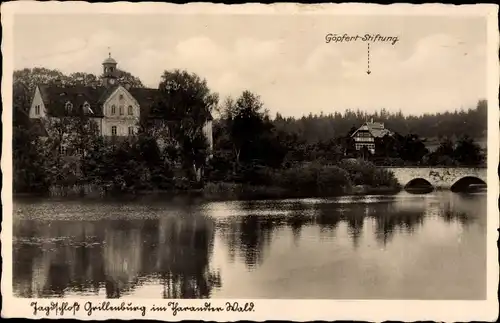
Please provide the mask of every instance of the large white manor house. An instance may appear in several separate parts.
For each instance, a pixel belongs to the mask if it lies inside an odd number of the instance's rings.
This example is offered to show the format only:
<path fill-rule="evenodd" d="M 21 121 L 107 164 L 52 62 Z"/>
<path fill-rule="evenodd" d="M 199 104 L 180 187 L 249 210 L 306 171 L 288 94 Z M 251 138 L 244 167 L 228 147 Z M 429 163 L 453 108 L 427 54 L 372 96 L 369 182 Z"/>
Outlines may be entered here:
<path fill-rule="evenodd" d="M 117 75 L 117 63 L 110 55 L 102 62 L 103 72 L 103 86 L 70 86 L 59 84 L 44 85 L 40 84 L 36 86 L 31 103 L 29 114 L 30 119 L 59 118 L 65 116 L 78 115 L 82 112 L 95 122 L 98 126 L 100 135 L 107 137 L 112 136 L 124 137 L 134 135 L 137 131 L 140 118 L 142 114 L 148 115 L 158 96 L 158 90 L 149 88 L 136 88 L 125 85 L 118 84 Z M 203 131 L 211 149 L 213 145 L 212 130 L 212 116 L 208 113 Z"/>

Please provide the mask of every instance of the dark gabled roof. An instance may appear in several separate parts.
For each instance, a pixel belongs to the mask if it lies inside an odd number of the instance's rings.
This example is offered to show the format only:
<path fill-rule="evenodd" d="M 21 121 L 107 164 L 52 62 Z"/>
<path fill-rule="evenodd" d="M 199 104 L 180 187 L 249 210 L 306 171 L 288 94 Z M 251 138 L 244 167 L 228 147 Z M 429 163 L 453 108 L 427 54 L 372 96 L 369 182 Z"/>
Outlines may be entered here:
<path fill-rule="evenodd" d="M 389 130 L 385 128 L 383 123 L 377 122 L 366 122 L 351 135 L 351 137 L 355 135 L 358 131 L 369 131 L 372 136 L 376 138 L 380 138 L 385 136 L 386 135 L 390 135 L 393 133 Z"/>
<path fill-rule="evenodd" d="M 88 112 L 88 115 L 99 117 L 103 116 L 102 105 L 102 100 L 108 96 L 112 88 L 100 87 L 78 86 L 53 86 L 41 85 L 39 87 L 44 103 L 45 104 L 49 115 L 56 116 L 80 114 L 86 101 L 89 105 L 93 113 Z M 67 101 L 71 103 L 73 108 L 68 112 L 66 108 Z"/>
<path fill-rule="evenodd" d="M 120 85 L 116 85 L 109 87 L 70 86 L 44 85 L 39 86 L 43 100 L 48 110 L 48 114 L 54 116 L 59 116 L 68 115 L 65 103 L 69 102 L 74 106 L 70 114 L 81 114 L 85 101 L 89 104 L 93 113 L 86 113 L 90 116 L 103 117 L 103 113 L 102 108 L 104 103 L 109 97 Z M 160 99 L 158 89 L 144 88 L 128 88 L 124 87 L 134 98 L 138 103 L 141 109 L 140 113 L 151 118 L 156 118 L 153 112 Z M 213 119 L 209 111 L 206 111 L 206 116 L 209 121 Z"/>
<path fill-rule="evenodd" d="M 159 99 L 159 92 L 157 89 L 145 88 L 129 88 L 127 91 L 134 97 L 139 104 L 141 109 L 141 115 L 144 114 L 150 116 L 151 111 Z"/>

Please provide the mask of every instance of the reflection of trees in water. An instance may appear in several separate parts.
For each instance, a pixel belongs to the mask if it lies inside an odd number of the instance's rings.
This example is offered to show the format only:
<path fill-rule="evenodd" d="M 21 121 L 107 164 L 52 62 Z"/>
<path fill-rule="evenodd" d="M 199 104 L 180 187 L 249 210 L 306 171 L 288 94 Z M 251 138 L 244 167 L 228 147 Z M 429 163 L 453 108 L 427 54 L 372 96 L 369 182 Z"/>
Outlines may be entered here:
<path fill-rule="evenodd" d="M 214 225 L 211 219 L 197 215 L 192 212 L 185 212 L 179 215 L 162 217 L 159 222 L 159 252 L 157 260 L 157 264 L 164 288 L 163 297 L 170 298 L 204 298 L 209 297 L 213 288 L 221 286 L 220 273 L 209 271 L 209 263 L 213 247 L 214 231 Z"/>
<path fill-rule="evenodd" d="M 19 224 L 15 232 L 18 241 L 14 243 L 13 254 L 14 265 L 13 278 L 16 294 L 22 297 L 43 297 L 64 296 L 67 290 L 79 293 L 96 293 L 104 286 L 108 298 L 120 297 L 132 291 L 145 280 L 160 276 L 168 291 L 163 297 L 199 298 L 208 297 L 214 287 L 220 286 L 220 277 L 218 273 L 210 272 L 208 268 L 209 260 L 213 246 L 213 225 L 209 219 L 194 214 L 186 216 L 167 216 L 161 219 L 135 220 L 83 221 L 56 221 L 48 222 L 24 221 Z M 155 298 L 162 295 L 150 295 Z"/>
<path fill-rule="evenodd" d="M 487 199 L 485 194 L 471 194 L 453 193 L 446 202 L 441 204 L 440 208 L 436 210 L 440 217 L 447 223 L 456 222 L 460 223 L 462 225 L 467 226 L 475 222 L 480 223 L 484 225 L 487 217 Z"/>
<path fill-rule="evenodd" d="M 100 227 L 91 222 L 55 221 L 50 223 L 33 221 L 22 221 L 14 234 L 19 241 L 15 245 L 13 256 L 13 281 L 21 284 L 17 292 L 24 297 L 35 297 L 64 296 L 68 287 L 75 290 L 89 292 L 96 291 L 103 280 L 102 270 L 103 266 L 102 251 L 102 244 L 98 242 L 103 233 Z"/>
<path fill-rule="evenodd" d="M 458 222 L 459 223 L 465 226 L 466 226 L 473 222 L 474 218 L 469 213 L 462 210 L 458 210 L 452 207 L 450 203 L 446 203 L 448 204 L 445 204 L 444 208 L 439 210 L 439 214 L 443 219 L 446 223 Z"/>
<path fill-rule="evenodd" d="M 306 213 L 307 206 L 303 203 L 299 202 L 294 202 L 290 212 L 285 218 L 283 222 L 287 226 L 291 229 L 294 239 L 294 243 L 297 244 L 300 239 L 301 234 L 303 226 L 310 224 L 311 220 L 311 215 Z"/>
<path fill-rule="evenodd" d="M 235 256 L 241 257 L 247 266 L 250 267 L 261 264 L 264 259 L 265 251 L 271 244 L 274 232 L 279 229 L 285 227 L 290 228 L 295 240 L 299 239 L 302 227 L 312 221 L 312 217 L 304 212 L 309 208 L 306 204 L 299 201 L 288 203 L 275 203 L 271 201 L 264 203 L 258 203 L 249 201 L 241 204 L 241 210 L 248 214 L 241 217 L 230 217 L 222 221 L 217 224 L 220 234 L 228 248 L 230 261 L 233 261 Z"/>
<path fill-rule="evenodd" d="M 108 298 L 119 298 L 133 289 L 138 283 L 137 279 L 141 270 L 141 257 L 143 245 L 142 242 L 143 232 L 141 227 L 142 221 L 121 220 L 109 222 L 105 228 L 104 239 L 105 242 L 103 255 L 104 263 L 105 284 L 106 294 Z"/>
<path fill-rule="evenodd" d="M 372 204 L 362 203 L 349 203 L 345 205 L 332 203 L 330 204 L 322 204 L 318 205 L 318 214 L 316 218 L 319 225 L 333 230 L 337 228 L 339 222 L 344 222 L 347 224 L 348 234 L 352 241 L 354 247 L 359 246 L 359 241 L 364 229 L 365 220 L 368 218 L 375 220 L 375 236 L 377 240 L 385 245 L 397 230 L 402 229 L 409 233 L 413 232 L 416 226 L 423 224 L 424 215 L 425 209 L 404 208 L 398 207 L 394 202 L 381 202 Z"/>
<path fill-rule="evenodd" d="M 363 232 L 366 219 L 373 219 L 375 223 L 375 238 L 381 243 L 386 244 L 397 230 L 403 230 L 409 233 L 413 232 L 416 226 L 423 224 L 425 208 L 405 208 L 392 202 L 368 203 L 323 203 L 309 204 L 297 201 L 293 202 L 271 203 L 247 203 L 242 205 L 241 209 L 249 215 L 237 217 L 230 217 L 218 223 L 218 228 L 233 257 L 235 251 L 244 260 L 246 265 L 250 267 L 261 264 L 275 232 L 280 229 L 286 227 L 290 229 L 293 234 L 296 244 L 300 237 L 300 233 L 304 226 L 318 226 L 321 232 L 335 232 L 342 221 L 347 225 L 348 235 L 354 247 L 358 246 Z"/>
<path fill-rule="evenodd" d="M 425 208 L 400 208 L 396 205 L 392 203 L 384 203 L 379 205 L 372 211 L 375 211 L 369 215 L 375 220 L 376 225 L 375 234 L 377 241 L 385 246 L 391 239 L 398 230 L 402 230 L 408 233 L 413 233 L 416 227 L 423 225 L 425 214 Z"/>

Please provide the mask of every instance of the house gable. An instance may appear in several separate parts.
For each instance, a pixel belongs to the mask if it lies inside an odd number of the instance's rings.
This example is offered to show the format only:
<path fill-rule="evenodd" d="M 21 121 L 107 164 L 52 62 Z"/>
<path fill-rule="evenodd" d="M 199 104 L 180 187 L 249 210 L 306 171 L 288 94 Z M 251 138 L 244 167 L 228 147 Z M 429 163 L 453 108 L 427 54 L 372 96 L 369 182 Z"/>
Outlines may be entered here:
<path fill-rule="evenodd" d="M 46 117 L 46 113 L 45 104 L 39 87 L 37 86 L 34 92 L 29 112 L 29 118 L 34 119 L 44 118 Z"/>
<path fill-rule="evenodd" d="M 372 122 L 370 123 L 366 122 L 351 135 L 351 137 L 355 137 L 358 132 L 361 131 L 365 131 L 369 132 L 372 137 L 376 138 L 380 138 L 385 136 L 386 135 L 390 135 L 393 133 L 392 132 L 385 128 L 383 123 L 376 123 Z"/>
<path fill-rule="evenodd" d="M 140 107 L 139 102 L 132 96 L 130 92 L 126 90 L 123 86 L 118 86 L 105 100 L 103 104 L 103 113 L 106 118 L 132 118 L 136 119 L 140 117 Z M 132 114 L 128 113 L 132 111 Z"/>

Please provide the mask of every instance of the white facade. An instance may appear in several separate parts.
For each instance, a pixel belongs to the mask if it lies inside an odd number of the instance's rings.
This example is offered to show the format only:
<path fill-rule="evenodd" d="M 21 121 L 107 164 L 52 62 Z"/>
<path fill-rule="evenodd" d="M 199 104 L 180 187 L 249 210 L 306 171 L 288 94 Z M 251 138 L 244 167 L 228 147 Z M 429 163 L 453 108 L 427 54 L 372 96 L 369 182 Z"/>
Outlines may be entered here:
<path fill-rule="evenodd" d="M 133 96 L 123 87 L 119 86 L 103 104 L 103 114 L 101 135 L 106 136 L 127 136 L 136 134 L 138 129 L 138 124 L 140 116 L 140 106 Z"/>

